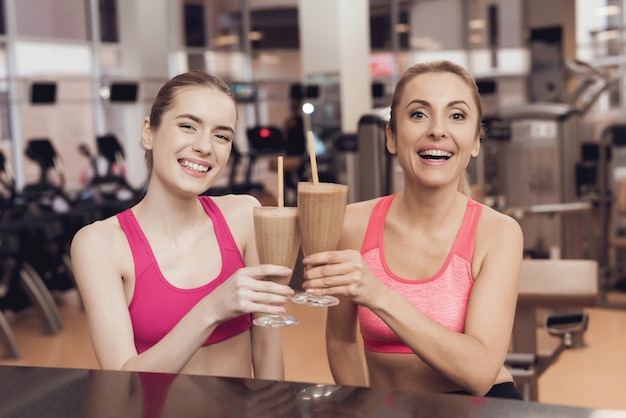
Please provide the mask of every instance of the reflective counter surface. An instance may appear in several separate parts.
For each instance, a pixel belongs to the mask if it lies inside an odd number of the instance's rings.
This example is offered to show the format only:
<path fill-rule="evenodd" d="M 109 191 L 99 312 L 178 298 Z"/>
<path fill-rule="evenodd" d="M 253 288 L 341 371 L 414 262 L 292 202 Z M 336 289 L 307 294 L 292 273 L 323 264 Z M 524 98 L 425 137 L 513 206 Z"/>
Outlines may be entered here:
<path fill-rule="evenodd" d="M 259 418 L 302 417 L 446 417 L 542 417 L 593 418 L 626 417 L 626 411 L 617 411 L 579 408 L 522 401 L 480 398 L 471 396 L 383 390 L 290 382 L 282 382 L 202 376 L 75 369 L 0 366 L 0 417 L 177 417 L 255 417 Z"/>

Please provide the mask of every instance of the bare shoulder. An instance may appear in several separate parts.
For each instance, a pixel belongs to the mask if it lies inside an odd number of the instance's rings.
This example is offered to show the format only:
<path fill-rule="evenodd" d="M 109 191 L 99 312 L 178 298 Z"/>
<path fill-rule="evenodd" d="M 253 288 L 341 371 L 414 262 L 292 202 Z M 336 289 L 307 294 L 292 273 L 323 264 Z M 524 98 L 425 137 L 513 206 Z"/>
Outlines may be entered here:
<path fill-rule="evenodd" d="M 115 216 L 94 222 L 81 228 L 74 236 L 71 245 L 71 263 L 81 294 L 91 289 L 97 292 L 102 290 L 101 286 L 108 286 L 115 280 L 132 275 L 134 265 L 128 241 L 116 217 Z"/>
<path fill-rule="evenodd" d="M 238 195 L 232 194 L 220 196 L 211 197 L 220 210 L 232 234 L 239 246 L 242 250 L 246 248 L 246 244 L 253 236 L 253 208 L 261 205 L 258 199 L 251 195 L 242 194 Z"/>
<path fill-rule="evenodd" d="M 373 199 L 349 204 L 346 208 L 344 226 L 353 227 L 358 227 L 365 222 L 367 222 L 374 207 L 381 198 L 376 198 L 378 199 Z"/>
<path fill-rule="evenodd" d="M 351 203 L 346 207 L 346 213 L 350 212 L 352 215 L 363 216 L 368 216 L 374 207 L 382 198 L 373 199 Z"/>
<path fill-rule="evenodd" d="M 253 207 L 260 206 L 259 200 L 254 196 L 246 194 L 229 194 L 227 195 L 211 197 L 211 198 L 218 207 L 225 217 L 231 217 L 246 216 L 251 212 Z"/>
<path fill-rule="evenodd" d="M 479 229 L 487 230 L 490 233 L 496 232 L 502 229 L 501 233 L 510 234 L 521 234 L 521 228 L 518 222 L 513 218 L 486 205 L 482 205 L 483 208 L 481 218 L 479 224 Z"/>
<path fill-rule="evenodd" d="M 341 239 L 339 244 L 339 248 L 344 249 L 360 249 L 363 242 L 369 221 L 370 215 L 374 207 L 380 198 L 352 203 L 347 206 L 345 213 Z"/>
<path fill-rule="evenodd" d="M 516 257 L 523 253 L 523 233 L 520 225 L 515 219 L 490 207 L 483 205 L 482 213 L 477 227 L 476 236 L 476 244 L 475 251 L 485 254 L 489 253 L 498 254 L 509 253 Z"/>
<path fill-rule="evenodd" d="M 96 253 L 101 255 L 108 254 L 113 254 L 124 246 L 119 243 L 126 239 L 116 217 L 112 216 L 103 220 L 97 221 L 84 226 L 76 232 L 72 240 L 71 246 L 72 256 L 83 254 Z"/>

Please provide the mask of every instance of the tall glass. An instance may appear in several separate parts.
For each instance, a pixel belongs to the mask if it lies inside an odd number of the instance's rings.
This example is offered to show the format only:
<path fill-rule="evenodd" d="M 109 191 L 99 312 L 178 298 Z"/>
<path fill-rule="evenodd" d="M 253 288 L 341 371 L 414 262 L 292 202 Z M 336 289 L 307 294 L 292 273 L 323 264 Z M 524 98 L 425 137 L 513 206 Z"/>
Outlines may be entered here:
<path fill-rule="evenodd" d="M 300 229 L 302 250 L 305 256 L 325 251 L 335 250 L 340 238 L 348 196 L 348 186 L 343 184 L 319 182 L 315 184 L 311 182 L 299 182 L 297 193 L 298 219 Z M 334 296 L 318 296 L 300 293 L 291 298 L 294 303 L 310 306 L 336 306 L 340 301 Z"/>
<path fill-rule="evenodd" d="M 294 207 L 265 206 L 265 207 L 254 207 L 254 224 L 256 244 L 260 262 L 264 264 L 274 264 L 294 269 L 300 246 L 300 235 L 298 221 L 298 209 Z M 272 314 L 255 318 L 253 322 L 256 326 L 277 327 L 298 325 L 300 320 L 291 316 L 280 314 Z M 281 284 L 288 285 L 291 277 L 279 276 L 266 276 L 266 280 L 274 281 Z"/>

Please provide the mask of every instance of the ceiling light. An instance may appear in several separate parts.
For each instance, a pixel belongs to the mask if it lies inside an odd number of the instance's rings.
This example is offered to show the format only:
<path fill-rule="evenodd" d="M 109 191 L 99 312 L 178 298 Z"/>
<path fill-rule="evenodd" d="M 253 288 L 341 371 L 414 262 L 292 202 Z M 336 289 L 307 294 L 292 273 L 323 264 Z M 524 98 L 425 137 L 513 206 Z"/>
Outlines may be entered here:
<path fill-rule="evenodd" d="M 239 39 L 237 35 L 222 35 L 215 38 L 214 37 L 213 44 L 216 46 L 225 46 L 237 44 Z"/>
<path fill-rule="evenodd" d="M 600 16 L 615 16 L 620 14 L 620 7 L 616 5 L 611 5 L 609 6 L 599 7 L 597 10 L 597 15 Z"/>
<path fill-rule="evenodd" d="M 619 37 L 619 31 L 617 30 L 608 30 L 606 31 L 598 32 L 597 35 L 597 40 L 602 41 L 606 41 L 616 39 L 620 38 Z"/>
<path fill-rule="evenodd" d="M 399 23 L 395 25 L 395 29 L 396 33 L 408 33 L 410 28 L 409 29 L 409 25 L 405 23 Z"/>
<path fill-rule="evenodd" d="M 483 41 L 483 36 L 480 34 L 473 34 L 469 36 L 469 39 L 470 43 L 475 44 L 481 44 Z"/>
<path fill-rule="evenodd" d="M 248 39 L 251 41 L 259 41 L 263 39 L 263 33 L 260 31 L 250 31 L 248 35 Z"/>
<path fill-rule="evenodd" d="M 484 29 L 486 26 L 485 20 L 481 19 L 473 19 L 468 22 L 468 28 L 473 30 L 477 30 Z"/>

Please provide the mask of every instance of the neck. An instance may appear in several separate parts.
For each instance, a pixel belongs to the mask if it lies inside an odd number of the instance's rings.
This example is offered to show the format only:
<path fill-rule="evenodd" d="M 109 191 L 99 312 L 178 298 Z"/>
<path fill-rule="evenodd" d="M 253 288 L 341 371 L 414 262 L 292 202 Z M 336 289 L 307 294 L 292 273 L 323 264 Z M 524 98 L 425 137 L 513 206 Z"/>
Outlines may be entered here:
<path fill-rule="evenodd" d="M 144 229 L 148 228 L 153 232 L 173 237 L 179 236 L 185 230 L 196 227 L 200 219 L 205 216 L 204 210 L 197 197 L 187 198 L 183 199 L 172 196 L 158 195 L 147 193 L 145 197 L 133 209 L 135 215 L 141 222 Z"/>

